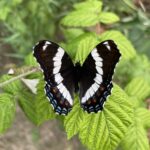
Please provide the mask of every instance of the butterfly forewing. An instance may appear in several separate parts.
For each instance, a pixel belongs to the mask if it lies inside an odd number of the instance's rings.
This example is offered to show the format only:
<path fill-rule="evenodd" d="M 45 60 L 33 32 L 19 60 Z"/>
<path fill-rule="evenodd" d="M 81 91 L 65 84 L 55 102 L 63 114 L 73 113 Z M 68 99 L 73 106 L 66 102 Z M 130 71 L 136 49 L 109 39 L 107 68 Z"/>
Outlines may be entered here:
<path fill-rule="evenodd" d="M 46 81 L 45 90 L 47 96 L 56 113 L 66 115 L 71 110 L 73 103 L 73 95 L 75 83 L 74 78 L 74 67 L 72 62 L 67 53 L 60 47 L 55 43 L 50 41 L 44 40 L 41 41 L 35 45 L 34 50 L 34 55 L 40 65 L 42 70 L 43 70 L 45 81 Z"/>
<path fill-rule="evenodd" d="M 96 46 L 89 55 L 85 61 L 82 67 L 80 83 L 80 93 L 81 105 L 85 111 L 89 112 L 87 113 L 93 112 L 97 112 L 103 109 L 104 102 L 106 101 L 107 96 L 111 94 L 111 90 L 113 86 L 112 83 L 112 78 L 114 71 L 116 65 L 121 55 L 118 50 L 116 45 L 112 40 L 108 40 L 101 43 Z"/>

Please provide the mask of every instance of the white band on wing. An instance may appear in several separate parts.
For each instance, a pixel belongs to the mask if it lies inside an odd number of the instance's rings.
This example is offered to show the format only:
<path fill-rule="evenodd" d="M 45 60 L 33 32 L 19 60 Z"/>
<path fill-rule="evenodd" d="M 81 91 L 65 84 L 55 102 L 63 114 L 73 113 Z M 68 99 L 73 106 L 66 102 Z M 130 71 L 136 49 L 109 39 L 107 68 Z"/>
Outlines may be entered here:
<path fill-rule="evenodd" d="M 70 104 L 71 105 L 73 105 L 73 101 L 71 96 L 69 92 L 65 86 L 62 82 L 63 81 L 63 77 L 61 76 L 60 71 L 62 63 L 62 59 L 64 55 L 65 52 L 64 51 L 60 46 L 58 49 L 58 50 L 53 59 L 54 68 L 53 69 L 54 78 L 56 83 L 58 84 L 57 87 L 58 88 L 60 92 L 63 96 Z"/>
<path fill-rule="evenodd" d="M 95 61 L 95 65 L 96 69 L 97 72 L 95 77 L 94 80 L 95 81 L 91 86 L 86 92 L 84 96 L 83 98 L 82 96 L 81 103 L 85 103 L 89 98 L 93 96 L 100 86 L 100 85 L 102 82 L 103 69 L 102 68 L 103 64 L 103 60 L 98 53 L 96 48 L 95 47 L 91 53 L 92 57 Z"/>

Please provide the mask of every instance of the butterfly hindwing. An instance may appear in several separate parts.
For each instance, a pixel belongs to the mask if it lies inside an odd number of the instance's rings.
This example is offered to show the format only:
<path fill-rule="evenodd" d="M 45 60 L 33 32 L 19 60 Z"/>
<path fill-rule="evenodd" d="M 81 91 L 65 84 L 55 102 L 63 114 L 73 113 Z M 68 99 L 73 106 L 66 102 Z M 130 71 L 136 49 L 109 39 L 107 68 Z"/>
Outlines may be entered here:
<path fill-rule="evenodd" d="M 93 112 L 97 112 L 103 109 L 103 106 L 106 100 L 107 96 L 111 94 L 111 90 L 113 86 L 112 83 L 112 78 L 114 71 L 116 65 L 121 55 L 118 50 L 116 45 L 112 40 L 108 40 L 99 44 L 94 48 L 85 61 L 82 67 L 80 83 L 80 93 L 81 105 L 85 111 L 89 112 L 87 113 Z"/>
<path fill-rule="evenodd" d="M 50 102 L 53 107 L 55 112 L 59 114 L 62 114 L 67 115 L 70 110 L 71 110 L 73 103 L 73 95 L 75 83 L 74 82 L 74 67 L 72 62 L 68 55 L 60 46 L 53 42 L 45 40 L 41 41 L 35 45 L 34 50 L 34 55 L 37 61 L 40 65 L 43 72 L 46 83 L 45 88 L 46 95 L 50 101 Z"/>

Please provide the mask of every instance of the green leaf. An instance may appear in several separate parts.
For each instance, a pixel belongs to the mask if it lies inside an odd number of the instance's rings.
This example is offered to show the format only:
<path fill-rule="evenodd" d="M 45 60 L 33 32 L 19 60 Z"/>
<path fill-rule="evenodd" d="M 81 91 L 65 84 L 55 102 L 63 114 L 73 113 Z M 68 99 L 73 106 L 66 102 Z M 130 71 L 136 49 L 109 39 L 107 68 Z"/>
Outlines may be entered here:
<path fill-rule="evenodd" d="M 150 146 L 149 148 L 149 142 L 147 136 L 147 134 L 143 127 L 138 122 L 138 126 L 136 123 L 135 126 L 137 127 L 131 127 L 130 130 L 126 136 L 126 137 L 122 144 L 123 150 L 129 150 L 127 149 L 134 150 L 149 150 Z"/>
<path fill-rule="evenodd" d="M 127 149 L 134 150 L 148 150 L 150 149 L 149 145 L 149 141 L 148 140 L 146 131 L 143 127 L 142 121 L 140 117 L 139 119 L 139 117 L 136 109 L 134 112 L 134 121 L 132 125 L 130 126 L 129 130 L 126 135 L 121 144 L 121 145 L 123 149 L 124 150 L 129 150 Z"/>
<path fill-rule="evenodd" d="M 3 91 L 4 91 L 10 94 L 17 95 L 17 93 L 19 93 L 22 89 L 22 85 L 20 81 L 21 80 L 16 80 L 12 82 L 7 84 L 8 85 L 6 85 L 2 87 Z M 1 82 L 1 83 L 5 81 L 7 81 L 13 78 L 12 76 L 8 75 L 4 75 L 3 77 L 2 75 Z"/>
<path fill-rule="evenodd" d="M 92 12 L 96 12 L 99 13 L 101 11 L 102 7 L 102 2 L 95 0 L 96 1 L 92 0 L 94 1 L 88 1 L 82 2 L 75 4 L 74 3 L 74 8 L 77 10 L 83 10 L 87 12 L 88 11 Z"/>
<path fill-rule="evenodd" d="M 67 53 L 71 56 L 72 60 L 76 62 L 79 61 L 80 63 L 84 63 L 83 62 L 94 46 L 96 46 L 97 42 L 98 44 L 97 36 L 93 33 L 86 33 L 84 34 L 83 34 L 76 38 L 70 41 L 66 46 Z M 84 48 L 84 43 L 87 44 L 85 43 L 89 44 L 89 48 L 88 46 Z M 91 40 L 91 42 L 88 41 Z"/>
<path fill-rule="evenodd" d="M 125 89 L 126 93 L 130 96 L 135 97 L 139 100 L 145 100 L 150 94 L 150 86 L 147 82 L 143 77 L 137 77 L 135 78 L 127 85 Z"/>
<path fill-rule="evenodd" d="M 12 96 L 8 94 L 0 94 L 0 133 L 3 133 L 11 126 L 14 119 L 16 107 L 15 105 L 15 101 L 13 97 L 14 96 Z"/>
<path fill-rule="evenodd" d="M 34 67 L 39 67 L 39 66 L 36 60 L 33 55 L 33 53 L 31 53 L 27 55 L 25 59 L 25 63 L 27 66 Z M 28 79 L 32 79 L 39 78 L 41 77 L 41 73 L 40 72 L 37 72 L 33 73 L 29 75 L 28 74 Z"/>
<path fill-rule="evenodd" d="M 54 112 L 51 106 L 50 105 L 49 101 L 47 100 L 44 92 L 44 86 L 45 84 L 43 80 L 41 80 L 38 85 L 37 88 L 37 95 L 29 94 L 31 93 L 24 92 L 21 94 L 20 95 L 19 102 L 22 108 L 26 115 L 34 124 L 39 125 L 46 121 L 50 119 L 53 119 L 55 116 Z"/>
<path fill-rule="evenodd" d="M 28 118 L 30 120 L 35 124 L 37 124 L 37 118 L 35 110 L 35 106 L 34 102 L 35 100 L 35 96 L 32 94 L 28 92 L 24 91 L 21 91 L 23 92 L 18 96 L 18 101 L 20 106 L 24 112 L 25 114 Z"/>
<path fill-rule="evenodd" d="M 88 55 L 99 42 L 95 34 L 91 34 L 91 33 L 89 34 L 84 34 L 80 40 L 77 46 L 77 50 L 75 60 L 75 62 L 80 62 L 82 65 L 83 63 L 87 57 Z"/>
<path fill-rule="evenodd" d="M 150 86 L 150 79 L 149 75 L 150 69 L 150 63 L 148 57 L 145 55 L 143 55 L 139 54 L 141 55 L 136 55 L 136 56 L 129 60 L 121 61 L 117 67 L 117 76 L 118 74 L 117 79 L 123 84 L 121 85 L 126 85 L 134 78 L 139 77 L 143 78 Z M 143 63 L 138 63 L 141 62 Z M 127 78 L 124 77 L 126 76 Z"/>
<path fill-rule="evenodd" d="M 120 19 L 118 18 L 120 17 L 115 14 L 111 12 L 102 12 L 101 14 L 100 12 L 99 18 L 100 22 L 106 24 L 110 24 L 118 22 Z"/>
<path fill-rule="evenodd" d="M 35 109 L 37 116 L 37 124 L 39 125 L 43 123 L 45 121 L 52 119 L 56 118 L 54 117 L 56 116 L 52 107 L 50 104 L 49 100 L 46 97 L 44 90 L 45 85 L 45 81 L 43 79 L 41 80 L 40 81 L 37 87 L 37 93 L 35 101 Z"/>
<path fill-rule="evenodd" d="M 122 90 L 116 85 L 115 84 L 113 89 L 112 94 L 108 99 L 105 105 L 105 107 L 103 111 L 96 114 L 88 114 L 84 115 L 83 121 L 80 126 L 79 139 L 80 137 L 81 142 L 87 146 L 90 150 L 113 150 L 117 147 L 121 140 L 125 135 L 127 131 L 129 126 L 132 122 L 132 118 L 133 110 L 132 106 L 128 100 L 128 97 L 123 90 Z"/>
<path fill-rule="evenodd" d="M 107 31 L 100 35 L 100 40 L 102 41 L 112 39 L 110 40 L 114 40 L 118 47 L 122 55 L 122 59 L 128 59 L 132 58 L 136 56 L 136 51 L 131 43 L 121 32 L 113 30 L 109 31 Z"/>
<path fill-rule="evenodd" d="M 141 122 L 146 129 L 149 128 L 150 128 L 150 111 L 148 109 L 142 108 L 138 108 L 136 112 L 137 116 L 141 119 Z"/>
<path fill-rule="evenodd" d="M 95 13 L 88 12 L 84 11 L 74 11 L 70 13 L 62 19 L 61 23 L 66 26 L 77 27 L 87 27 L 96 25 L 99 21 L 98 15 Z"/>
<path fill-rule="evenodd" d="M 68 139 L 69 139 L 73 136 L 77 134 L 79 132 L 81 123 L 83 120 L 83 114 L 84 114 L 83 110 L 82 110 L 80 105 L 79 102 L 79 98 L 76 96 L 74 100 L 75 100 L 75 103 L 71 112 L 65 117 L 64 121 L 65 131 L 66 129 Z"/>
<path fill-rule="evenodd" d="M 38 65 L 33 55 L 33 53 L 30 53 L 30 54 L 26 56 L 25 60 L 25 64 L 31 66 L 37 66 Z"/>
<path fill-rule="evenodd" d="M 138 55 L 133 59 L 131 61 L 129 65 L 130 69 L 128 69 L 129 75 L 127 75 L 132 77 L 130 77 L 131 79 L 136 77 L 138 76 L 141 76 L 143 78 L 150 84 L 149 72 L 150 72 L 150 62 L 147 56 L 145 55 L 140 55 L 142 54 Z M 141 62 L 143 63 L 138 63 Z"/>
<path fill-rule="evenodd" d="M 100 14 L 102 6 L 102 2 L 98 1 L 85 1 L 87 2 L 82 2 L 74 5 L 75 10 L 71 12 L 66 16 L 62 19 L 61 23 L 66 26 L 67 26 L 78 27 L 76 26 L 86 27 L 96 25 L 99 21 L 99 17 L 98 15 Z"/>
<path fill-rule="evenodd" d="M 83 34 L 84 34 L 84 31 L 81 29 L 72 28 L 70 29 L 63 30 L 65 38 L 68 40 L 66 41 L 70 41 L 74 39 Z"/>

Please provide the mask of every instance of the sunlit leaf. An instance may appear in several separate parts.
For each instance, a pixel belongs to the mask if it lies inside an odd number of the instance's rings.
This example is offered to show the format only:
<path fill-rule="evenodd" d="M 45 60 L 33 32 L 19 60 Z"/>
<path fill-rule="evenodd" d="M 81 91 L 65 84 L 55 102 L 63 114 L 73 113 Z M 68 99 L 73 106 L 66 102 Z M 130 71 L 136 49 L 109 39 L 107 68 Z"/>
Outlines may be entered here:
<path fill-rule="evenodd" d="M 146 80 L 141 77 L 137 77 L 135 78 L 126 86 L 125 90 L 127 93 L 129 95 L 133 97 L 135 97 L 139 100 L 142 101 L 140 100 L 145 100 L 146 97 L 150 95 L 150 86 L 147 82 Z"/>
<path fill-rule="evenodd" d="M 50 104 L 46 98 L 44 91 L 44 81 L 42 81 L 38 84 L 37 91 L 37 95 L 29 94 L 31 93 L 23 92 L 24 93 L 20 94 L 19 101 L 20 104 L 27 117 L 35 124 L 38 125 L 42 124 L 43 122 L 49 120 L 49 119 L 53 119 L 55 116 L 55 114 L 51 106 L 50 105 Z"/>
<path fill-rule="evenodd" d="M 94 150 L 113 150 L 117 147 L 121 140 L 125 135 L 127 131 L 129 126 L 132 122 L 132 118 L 133 110 L 131 105 L 129 101 L 128 102 L 128 97 L 124 92 L 124 91 L 120 89 L 117 85 L 114 85 L 114 90 L 113 88 L 112 95 L 107 99 L 109 99 L 106 103 L 103 111 L 96 114 L 85 114 L 82 122 L 80 126 L 79 137 L 82 143 L 86 145 L 89 149 Z"/>
<path fill-rule="evenodd" d="M 7 84 L 2 87 L 3 91 L 7 92 L 8 93 L 15 95 L 17 95 L 17 93 L 19 93 L 21 91 L 22 87 L 22 85 L 19 79 L 17 80 L 16 80 Z M 2 82 L 0 83 L 5 82 L 13 78 L 12 76 L 8 75 L 4 75 L 5 76 L 2 76 L 1 81 Z"/>
<path fill-rule="evenodd" d="M 65 38 L 68 40 L 66 41 L 70 41 L 76 38 L 84 33 L 84 31 L 82 29 L 73 28 L 69 29 L 63 30 Z"/>
<path fill-rule="evenodd" d="M 80 129 L 81 123 L 83 120 L 83 114 L 84 114 L 83 110 L 82 110 L 80 105 L 79 102 L 77 95 L 74 100 L 75 102 L 75 103 L 71 112 L 65 117 L 64 122 L 65 129 L 67 133 L 67 136 L 70 140 L 70 138 L 78 133 Z"/>
<path fill-rule="evenodd" d="M 146 129 L 149 128 L 150 128 L 150 111 L 148 109 L 142 108 L 138 108 L 136 112 L 138 117 L 141 119 L 141 122 Z"/>
<path fill-rule="evenodd" d="M 132 125 L 130 127 L 124 139 L 121 144 L 121 146 L 123 149 L 124 150 L 129 150 L 127 149 L 134 150 L 148 150 L 150 149 L 149 144 L 148 138 L 147 137 L 147 133 L 143 126 L 143 123 L 140 117 L 139 115 L 138 117 L 139 112 L 138 109 L 134 111 L 134 121 Z"/>
<path fill-rule="evenodd" d="M 85 27 L 92 26 L 96 25 L 99 21 L 98 15 L 94 13 L 83 11 L 74 11 L 70 13 L 62 19 L 61 23 L 66 26 L 79 27 L 77 26 Z"/>
<path fill-rule="evenodd" d="M 82 2 L 74 5 L 75 10 L 71 12 L 62 19 L 61 23 L 66 26 L 67 26 L 78 27 L 76 26 L 86 27 L 96 25 L 99 21 L 99 17 L 98 15 L 100 14 L 102 5 L 102 2 L 98 1 L 85 1 L 87 2 Z"/>
<path fill-rule="evenodd" d="M 38 65 L 34 57 L 33 58 L 33 53 L 30 53 L 30 54 L 26 56 L 25 60 L 25 64 L 31 66 L 37 66 Z"/>
<path fill-rule="evenodd" d="M 35 124 L 37 124 L 37 118 L 35 110 L 35 106 L 34 102 L 35 96 L 32 94 L 25 91 L 22 91 L 22 92 L 18 97 L 19 104 L 24 112 L 25 114 L 28 118 L 30 120 Z"/>
<path fill-rule="evenodd" d="M 114 40 L 114 41 L 117 45 L 122 55 L 122 59 L 128 59 L 132 58 L 136 56 L 136 51 L 131 43 L 121 32 L 113 30 L 109 31 L 107 31 L 100 35 L 100 39 L 101 41 L 108 40 Z"/>
<path fill-rule="evenodd" d="M 85 11 L 96 12 L 97 12 L 97 13 L 101 11 L 102 6 L 102 2 L 101 2 L 97 0 L 93 0 L 91 1 L 87 1 L 74 4 L 74 8 L 78 10 L 82 10 L 81 9 Z"/>
<path fill-rule="evenodd" d="M 77 46 L 76 56 L 75 60 L 76 62 L 80 62 L 82 65 L 88 55 L 99 42 L 96 36 L 97 35 L 91 34 L 84 34 L 84 35 L 80 41 Z"/>
<path fill-rule="evenodd" d="M 84 63 L 83 62 L 87 56 L 94 47 L 98 43 L 97 36 L 95 34 L 91 33 L 86 33 L 84 34 L 83 34 L 72 40 L 66 45 L 66 49 L 68 53 L 71 57 L 73 61 L 77 62 L 78 60 L 80 63 Z M 90 41 L 91 39 L 91 43 Z M 84 46 L 85 44 L 85 48 Z M 87 44 L 89 45 L 86 45 Z"/>
<path fill-rule="evenodd" d="M 39 125 L 43 123 L 45 121 L 52 119 L 54 119 L 56 115 L 55 114 L 53 109 L 45 95 L 44 89 L 45 83 L 43 80 L 41 80 L 38 85 L 37 88 L 37 94 L 35 100 L 35 109 L 37 117 L 37 124 Z"/>
<path fill-rule="evenodd" d="M 12 98 L 14 97 L 8 94 L 0 94 L 0 133 L 3 133 L 4 132 L 11 126 L 14 119 L 16 107 L 14 98 Z"/>
<path fill-rule="evenodd" d="M 101 12 L 99 16 L 100 22 L 106 24 L 111 24 L 119 21 L 119 16 L 118 16 L 115 14 L 111 12 Z"/>

